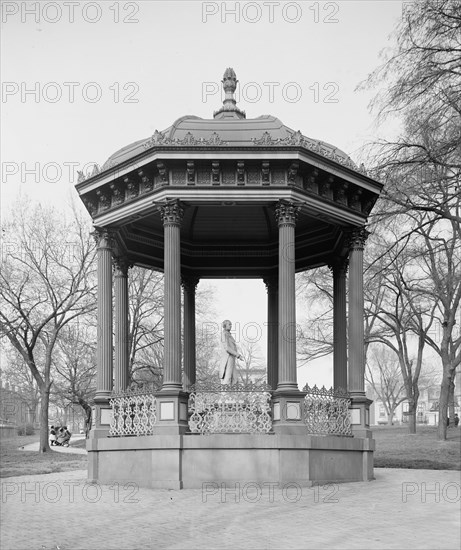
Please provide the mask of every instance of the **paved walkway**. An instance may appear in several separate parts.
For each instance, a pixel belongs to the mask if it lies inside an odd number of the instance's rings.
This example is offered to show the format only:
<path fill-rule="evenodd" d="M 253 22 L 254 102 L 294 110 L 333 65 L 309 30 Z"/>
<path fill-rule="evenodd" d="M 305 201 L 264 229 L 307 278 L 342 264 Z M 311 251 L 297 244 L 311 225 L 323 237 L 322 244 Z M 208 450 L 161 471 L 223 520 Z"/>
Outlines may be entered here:
<path fill-rule="evenodd" d="M 55 446 L 53 445 L 52 449 L 58 452 L 80 454 L 87 454 L 86 449 L 82 448 L 76 448 L 71 446 L 67 447 L 61 446 Z M 34 442 L 36 443 L 31 443 L 20 447 L 21 450 L 28 451 L 39 451 L 39 442 Z M 77 434 L 76 435 L 72 435 L 71 440 L 72 441 L 80 440 L 85 438 L 85 435 Z"/>
<path fill-rule="evenodd" d="M 87 485 L 85 470 L 4 479 L 1 484 L 2 499 L 0 548 L 4 550 L 85 549 L 193 549 L 197 548 L 286 549 L 460 549 L 460 473 L 455 471 L 375 469 L 376 480 L 372 482 L 352 483 L 302 489 L 293 485 L 279 490 L 256 484 L 237 487 L 235 491 L 210 484 L 202 489 L 177 491 L 138 488 L 134 485 Z"/>

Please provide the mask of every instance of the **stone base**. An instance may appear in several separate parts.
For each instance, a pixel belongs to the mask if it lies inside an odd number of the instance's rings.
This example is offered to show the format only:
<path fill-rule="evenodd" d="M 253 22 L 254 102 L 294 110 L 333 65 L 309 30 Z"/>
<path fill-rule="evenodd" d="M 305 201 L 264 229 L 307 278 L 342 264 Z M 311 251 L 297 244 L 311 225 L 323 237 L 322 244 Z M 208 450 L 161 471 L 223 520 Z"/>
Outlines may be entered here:
<path fill-rule="evenodd" d="M 173 489 L 192 488 L 203 488 L 204 484 L 211 483 L 232 487 L 237 483 L 257 482 L 283 484 L 293 482 L 303 487 L 318 483 L 332 483 L 373 480 L 373 462 L 374 440 L 366 438 L 326 436 L 306 436 L 275 434 L 262 435 L 244 434 L 214 434 L 205 436 L 188 434 L 184 435 L 160 435 L 132 437 L 88 439 L 89 479 L 103 483 L 123 483 L 132 482 L 144 487 Z"/>

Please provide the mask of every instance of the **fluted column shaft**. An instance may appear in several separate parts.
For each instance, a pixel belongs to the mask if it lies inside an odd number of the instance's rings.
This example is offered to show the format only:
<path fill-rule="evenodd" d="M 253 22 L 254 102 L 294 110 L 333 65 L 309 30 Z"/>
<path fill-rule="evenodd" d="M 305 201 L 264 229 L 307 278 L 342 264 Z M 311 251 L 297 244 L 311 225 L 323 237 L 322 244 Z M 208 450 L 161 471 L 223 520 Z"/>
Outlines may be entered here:
<path fill-rule="evenodd" d="M 333 370 L 333 384 L 335 389 L 341 388 L 347 390 L 348 379 L 347 374 L 347 326 L 346 303 L 346 283 L 347 259 L 334 264 L 331 267 L 333 274 L 334 330 Z"/>
<path fill-rule="evenodd" d="M 174 201 L 162 207 L 161 212 L 164 225 L 164 377 L 162 389 L 182 389 L 181 370 L 181 277 L 180 254 L 180 228 L 183 211 L 178 201 Z"/>
<path fill-rule="evenodd" d="M 186 390 L 196 382 L 196 354 L 195 309 L 195 297 L 196 289 L 199 279 L 191 277 L 183 277 L 184 301 L 184 389 Z"/>
<path fill-rule="evenodd" d="M 112 239 L 110 233 L 104 230 L 94 232 L 97 243 L 97 278 L 98 282 L 97 295 L 97 373 L 95 401 L 104 401 L 108 399 L 113 387 L 113 349 L 112 334 L 113 330 L 112 309 Z"/>
<path fill-rule="evenodd" d="M 114 388 L 116 393 L 125 390 L 128 384 L 129 348 L 128 349 L 129 338 L 128 315 L 129 311 L 128 290 L 128 269 L 129 265 L 125 259 L 117 258 L 114 262 L 115 269 L 114 276 L 115 298 L 115 371 Z"/>
<path fill-rule="evenodd" d="M 267 288 L 268 300 L 268 320 L 267 343 L 267 381 L 272 389 L 276 389 L 278 380 L 278 277 L 269 277 L 264 280 Z"/>
<path fill-rule="evenodd" d="M 295 226 L 297 213 L 300 208 L 291 203 L 279 202 L 276 209 L 276 215 L 279 228 L 279 274 L 278 307 L 279 324 L 278 331 L 278 377 L 277 390 L 298 390 L 297 381 L 296 358 L 296 319 L 295 296 Z"/>
<path fill-rule="evenodd" d="M 349 352 L 349 382 L 348 386 L 349 392 L 353 395 L 365 395 L 364 377 L 365 373 L 364 332 L 364 305 L 363 282 L 363 251 L 368 232 L 365 228 L 358 228 L 351 233 L 350 244 L 349 267 L 349 310 L 348 315 L 349 319 L 348 328 Z"/>

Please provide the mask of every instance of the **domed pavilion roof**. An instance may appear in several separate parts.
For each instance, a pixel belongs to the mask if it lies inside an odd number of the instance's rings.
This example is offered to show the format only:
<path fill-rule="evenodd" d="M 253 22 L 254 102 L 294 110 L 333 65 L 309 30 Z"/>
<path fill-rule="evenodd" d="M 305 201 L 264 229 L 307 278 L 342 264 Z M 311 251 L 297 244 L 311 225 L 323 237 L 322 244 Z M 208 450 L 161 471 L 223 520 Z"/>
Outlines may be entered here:
<path fill-rule="evenodd" d="M 355 170 L 358 168 L 346 153 L 328 143 L 304 136 L 300 131 L 295 131 L 282 123 L 278 118 L 270 115 L 263 115 L 256 118 L 247 119 L 245 113 L 237 107 L 234 95 L 237 82 L 235 72 L 231 69 L 226 69 L 222 82 L 226 95 L 222 107 L 215 113 L 213 119 L 205 119 L 192 115 L 187 115 L 177 119 L 171 126 L 160 132 L 156 131 L 152 137 L 139 140 L 122 148 L 109 157 L 101 169 L 105 170 L 121 163 L 145 151 L 149 144 L 168 145 L 218 145 L 234 147 L 244 147 L 257 145 L 270 146 L 274 145 L 283 146 L 302 146 Z"/>

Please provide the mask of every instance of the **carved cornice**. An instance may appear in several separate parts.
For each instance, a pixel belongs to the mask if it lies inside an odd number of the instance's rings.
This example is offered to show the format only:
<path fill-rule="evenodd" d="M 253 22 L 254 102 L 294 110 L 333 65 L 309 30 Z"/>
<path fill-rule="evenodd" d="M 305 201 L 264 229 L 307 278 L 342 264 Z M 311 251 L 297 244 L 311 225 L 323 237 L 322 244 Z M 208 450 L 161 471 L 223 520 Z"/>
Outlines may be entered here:
<path fill-rule="evenodd" d="M 175 200 L 167 203 L 167 204 L 160 206 L 160 213 L 164 226 L 169 225 L 173 225 L 180 226 L 183 218 L 184 210 L 179 200 Z"/>
<path fill-rule="evenodd" d="M 195 146 L 219 146 L 228 145 L 228 143 L 222 140 L 217 132 L 212 132 L 208 138 L 196 138 L 190 131 L 181 139 L 176 138 L 172 139 L 167 137 L 156 129 L 153 136 L 143 144 L 144 149 L 149 149 L 153 147 L 164 146 L 176 146 L 180 147 Z"/>
<path fill-rule="evenodd" d="M 295 225 L 300 206 L 292 202 L 280 201 L 276 206 L 275 210 L 275 214 L 277 222 L 279 226 L 288 225 Z"/>
<path fill-rule="evenodd" d="M 299 130 L 283 139 L 279 138 L 273 139 L 269 132 L 264 132 L 260 138 L 252 138 L 253 144 L 259 146 L 295 146 L 302 147 L 320 155 L 330 159 L 337 163 L 347 167 L 357 172 L 367 175 L 367 172 L 362 162 L 360 168 L 356 166 L 354 162 L 348 157 L 339 154 L 337 149 L 333 147 L 330 147 L 322 142 L 309 139 L 303 136 Z"/>

